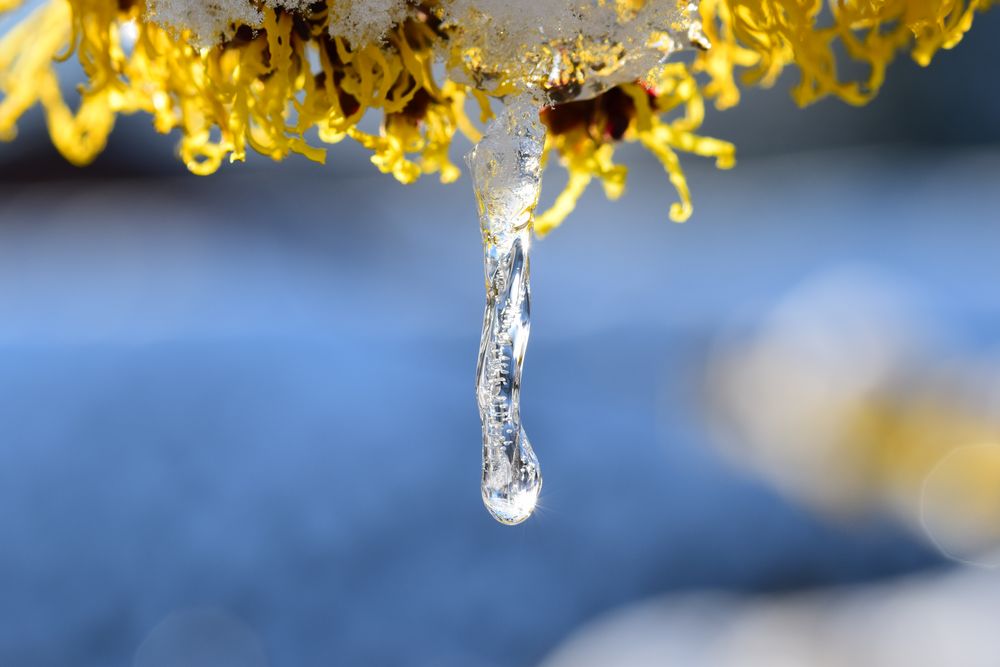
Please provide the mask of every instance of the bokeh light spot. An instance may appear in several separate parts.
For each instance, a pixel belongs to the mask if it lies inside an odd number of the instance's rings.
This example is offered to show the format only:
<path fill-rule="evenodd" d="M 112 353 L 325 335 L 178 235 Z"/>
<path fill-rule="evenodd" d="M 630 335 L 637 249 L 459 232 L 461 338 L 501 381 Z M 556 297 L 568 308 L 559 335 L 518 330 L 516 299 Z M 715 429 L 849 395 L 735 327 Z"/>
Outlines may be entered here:
<path fill-rule="evenodd" d="M 920 503 L 921 522 L 927 535 L 943 554 L 954 560 L 972 565 L 994 568 L 1000 566 L 1000 443 L 982 443 L 956 448 L 946 455 L 934 466 L 924 481 Z"/>

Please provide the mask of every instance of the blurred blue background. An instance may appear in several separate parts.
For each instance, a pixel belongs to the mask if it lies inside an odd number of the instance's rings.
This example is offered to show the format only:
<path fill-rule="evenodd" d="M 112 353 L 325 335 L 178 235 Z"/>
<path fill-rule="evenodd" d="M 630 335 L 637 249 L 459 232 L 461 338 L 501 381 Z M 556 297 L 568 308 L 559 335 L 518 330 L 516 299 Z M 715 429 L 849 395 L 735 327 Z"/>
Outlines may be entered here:
<path fill-rule="evenodd" d="M 541 510 L 523 527 L 505 528 L 490 520 L 479 499 L 480 433 L 472 385 L 483 299 L 479 234 L 468 179 L 447 187 L 427 179 L 408 189 L 375 172 L 360 149 L 337 145 L 326 168 L 296 160 L 228 166 L 210 179 L 190 176 L 173 156 L 173 138 L 154 136 L 145 117 L 122 119 L 107 152 L 85 171 L 66 166 L 49 146 L 39 114 L 26 119 L 17 142 L 0 147 L 0 660 L 4 667 L 215 665 L 510 667 L 541 664 L 588 622 L 645 599 L 712 590 L 750 599 L 956 568 L 933 544 L 880 508 L 840 518 L 796 498 L 720 453 L 712 437 L 704 369 L 731 322 L 763 309 L 812 275 L 847 265 L 871 266 L 907 281 L 931 320 L 948 328 L 953 353 L 974 355 L 1000 341 L 1000 85 L 1000 11 L 982 15 L 965 41 L 924 71 L 906 60 L 894 64 L 884 93 L 861 110 L 832 101 L 799 111 L 787 96 L 788 81 L 771 91 L 752 91 L 734 112 L 710 112 L 704 133 L 736 141 L 740 163 L 731 173 L 685 158 L 697 212 L 686 226 L 666 223 L 672 193 L 660 168 L 641 152 L 624 152 L 632 170 L 626 198 L 613 205 L 591 191 L 568 222 L 534 248 L 534 324 L 524 379 L 522 413 L 546 475 Z M 549 198 L 563 176 L 551 172 Z"/>

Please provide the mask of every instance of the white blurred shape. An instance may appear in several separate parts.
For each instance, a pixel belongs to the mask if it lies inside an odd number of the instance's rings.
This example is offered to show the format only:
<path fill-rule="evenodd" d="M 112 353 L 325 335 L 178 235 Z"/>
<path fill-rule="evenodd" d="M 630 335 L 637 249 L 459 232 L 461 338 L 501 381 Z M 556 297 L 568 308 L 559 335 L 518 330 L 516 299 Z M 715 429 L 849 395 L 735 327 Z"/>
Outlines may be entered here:
<path fill-rule="evenodd" d="M 875 585 L 783 596 L 747 598 L 714 594 L 667 596 L 617 611 L 580 629 L 542 662 L 542 667 L 995 667 L 1000 664 L 1000 634 L 995 631 L 995 609 L 1000 596 L 1000 574 L 978 570 L 955 570 L 944 573 L 914 576 Z"/>
<path fill-rule="evenodd" d="M 859 480 L 852 478 L 853 463 L 843 444 L 849 415 L 870 391 L 886 382 L 895 370 L 905 366 L 921 345 L 920 334 L 931 328 L 914 313 L 909 290 L 885 273 L 862 267 L 844 267 L 822 274 L 801 284 L 762 318 L 759 327 L 751 335 L 724 342 L 713 357 L 709 370 L 710 389 L 716 411 L 723 417 L 723 442 L 732 443 L 731 453 L 774 478 L 779 485 L 797 495 L 809 496 L 828 506 L 848 507 L 863 499 Z"/>
<path fill-rule="evenodd" d="M 119 23 L 119 30 L 120 46 L 126 54 L 130 54 L 138 38 L 139 32 L 137 22 L 133 19 Z"/>

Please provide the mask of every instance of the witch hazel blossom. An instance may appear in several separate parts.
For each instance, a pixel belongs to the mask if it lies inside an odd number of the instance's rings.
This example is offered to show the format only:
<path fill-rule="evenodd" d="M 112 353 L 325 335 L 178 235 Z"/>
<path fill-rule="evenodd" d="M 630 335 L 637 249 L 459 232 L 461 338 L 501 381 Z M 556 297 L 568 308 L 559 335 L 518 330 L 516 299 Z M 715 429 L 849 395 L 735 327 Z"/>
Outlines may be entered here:
<path fill-rule="evenodd" d="M 749 85 L 772 85 L 789 66 L 800 70 L 792 95 L 802 105 L 832 95 L 858 105 L 874 97 L 893 58 L 904 52 L 925 66 L 939 49 L 953 48 L 994 0 L 701 0 L 697 4 L 662 0 L 39 0 L 33 12 L 20 12 L 0 39 L 0 140 L 15 138 L 18 119 L 35 104 L 43 107 L 53 144 L 70 162 L 85 165 L 103 150 L 118 113 L 148 112 L 157 131 L 179 135 L 179 155 L 191 171 L 206 175 L 252 150 L 280 161 L 294 152 L 323 163 L 329 147 L 349 138 L 371 151 L 374 166 L 404 183 L 430 173 L 449 183 L 461 173 L 448 154 L 457 133 L 476 141 L 492 113 L 490 100 L 528 92 L 543 106 L 547 155 L 571 175 L 555 206 L 535 219 L 538 232 L 554 228 L 570 213 L 583 190 L 596 179 L 612 199 L 623 191 L 626 169 L 613 160 L 620 142 L 638 142 L 657 157 L 678 195 L 670 219 L 685 220 L 694 210 L 681 165 L 686 154 L 714 158 L 720 168 L 733 165 L 732 145 L 698 134 L 709 101 L 724 109 L 740 102 L 739 80 Z M 55 60 L 76 55 L 87 78 L 79 88 L 60 82 Z M 0 14 L 19 8 L 22 0 L 0 0 Z M 690 45 L 698 50 L 682 61 L 669 56 Z M 369 115 L 378 116 L 378 132 L 362 130 Z"/>

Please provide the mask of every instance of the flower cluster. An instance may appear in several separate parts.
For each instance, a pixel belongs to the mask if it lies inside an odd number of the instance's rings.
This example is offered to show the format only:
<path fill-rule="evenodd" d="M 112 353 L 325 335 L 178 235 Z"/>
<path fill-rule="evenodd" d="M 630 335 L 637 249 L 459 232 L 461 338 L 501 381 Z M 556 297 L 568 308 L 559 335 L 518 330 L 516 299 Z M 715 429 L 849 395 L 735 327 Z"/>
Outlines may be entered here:
<path fill-rule="evenodd" d="M 551 94 L 541 116 L 549 129 L 547 148 L 569 172 L 569 182 L 552 209 L 538 217 L 537 230 L 543 233 L 562 222 L 592 178 L 598 178 L 610 198 L 622 193 L 626 171 L 611 160 L 619 141 L 638 141 L 661 161 L 681 200 L 669 210 L 672 220 L 685 220 L 693 209 L 678 154 L 712 156 L 723 169 L 734 163 L 733 145 L 697 134 L 708 99 L 721 109 L 738 104 L 741 85 L 771 85 L 787 66 L 799 69 L 792 97 L 803 106 L 829 94 L 860 105 L 877 93 L 889 63 L 903 51 L 925 66 L 938 49 L 953 47 L 992 0 L 701 0 L 700 5 L 664 0 L 591 0 L 592 16 L 581 20 L 580 3 L 544 3 L 544 13 L 557 18 L 538 29 L 540 3 L 491 0 L 146 0 L 47 0 L 22 8 L 20 0 L 0 0 L 0 10 L 18 19 L 0 38 L 0 138 L 10 140 L 23 113 L 37 103 L 43 108 L 54 146 L 72 163 L 84 165 L 101 153 L 118 113 L 148 112 L 158 132 L 180 131 L 180 157 L 194 174 L 214 173 L 225 159 L 244 160 L 248 148 L 279 161 L 294 152 L 324 162 L 328 145 L 350 138 L 371 151 L 374 165 L 405 183 L 432 172 L 449 182 L 460 176 L 448 153 L 457 132 L 476 140 L 479 125 L 491 116 L 491 99 L 508 95 L 532 75 L 564 96 Z M 71 105 L 59 82 L 60 64 L 74 56 L 86 77 Z M 868 65 L 863 80 L 843 80 L 837 73 L 842 57 Z M 658 61 L 689 43 L 699 47 L 691 59 Z M 633 42 L 660 51 L 655 61 L 633 58 Z M 361 120 L 370 114 L 379 118 L 378 133 L 363 131 Z M 582 73 L 603 83 L 588 91 Z"/>

